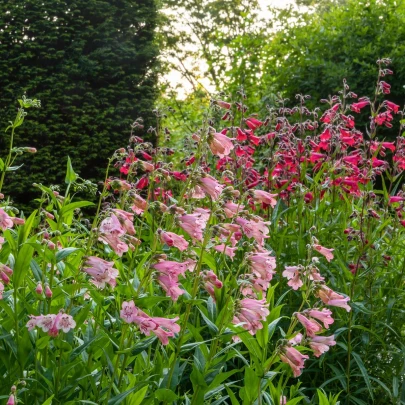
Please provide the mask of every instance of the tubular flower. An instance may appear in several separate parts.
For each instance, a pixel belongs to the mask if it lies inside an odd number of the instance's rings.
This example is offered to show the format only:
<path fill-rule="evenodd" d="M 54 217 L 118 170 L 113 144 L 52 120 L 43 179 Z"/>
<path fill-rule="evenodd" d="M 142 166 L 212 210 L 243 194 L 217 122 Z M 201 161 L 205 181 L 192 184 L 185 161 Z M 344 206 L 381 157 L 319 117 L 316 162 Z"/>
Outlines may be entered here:
<path fill-rule="evenodd" d="M 316 293 L 319 298 L 327 305 L 339 307 L 346 309 L 347 312 L 351 312 L 351 308 L 347 303 L 350 299 L 349 297 L 345 297 L 335 292 L 328 287 L 324 285 L 322 285 Z"/>
<path fill-rule="evenodd" d="M 213 154 L 218 156 L 222 158 L 229 155 L 230 153 L 234 148 L 231 138 L 228 138 L 225 134 L 219 133 L 214 133 L 209 135 L 208 140 L 208 144 Z"/>
<path fill-rule="evenodd" d="M 275 257 L 271 256 L 271 252 L 265 251 L 267 252 L 260 252 L 249 255 L 247 259 L 250 266 L 251 272 L 259 279 L 261 279 L 266 282 L 270 282 L 272 279 L 274 274 L 276 274 L 275 270 L 276 268 L 276 261 Z"/>
<path fill-rule="evenodd" d="M 211 196 L 212 200 L 216 201 L 218 199 L 224 188 L 225 187 L 215 180 L 213 177 L 207 175 L 206 177 L 202 177 L 199 181 L 199 187 L 207 194 Z"/>
<path fill-rule="evenodd" d="M 223 283 L 218 279 L 216 275 L 213 271 L 209 270 L 201 273 L 204 284 L 204 287 L 209 294 L 214 300 L 215 302 L 215 288 L 219 289 L 223 287 Z"/>
<path fill-rule="evenodd" d="M 318 320 L 321 321 L 326 329 L 329 329 L 329 325 L 333 324 L 335 320 L 331 317 L 332 313 L 329 309 L 324 308 L 321 310 L 315 309 L 311 309 L 304 311 L 304 313 L 309 315 L 309 316 Z"/>
<path fill-rule="evenodd" d="M 191 236 L 192 239 L 202 242 L 203 236 L 203 231 L 206 227 L 209 216 L 209 212 L 203 209 L 197 209 L 191 214 L 186 214 L 179 217 L 179 224 L 182 229 Z"/>
<path fill-rule="evenodd" d="M 185 293 L 186 292 L 179 287 L 178 277 L 174 275 L 172 276 L 161 273 L 157 278 L 158 282 L 162 289 L 166 292 L 166 296 L 170 297 L 175 303 L 178 300 L 179 296 Z"/>
<path fill-rule="evenodd" d="M 306 333 L 307 335 L 311 337 L 315 336 L 316 333 L 318 333 L 322 331 L 322 327 L 318 322 L 313 319 L 309 319 L 300 313 L 296 313 L 295 315 L 300 323 L 305 327 Z"/>
<path fill-rule="evenodd" d="M 133 223 L 134 218 L 134 214 L 118 209 L 113 209 L 113 211 L 115 215 L 118 219 L 121 225 L 127 234 L 131 235 L 135 235 L 135 231 Z"/>
<path fill-rule="evenodd" d="M 239 301 L 238 308 L 232 322 L 234 324 L 238 324 L 242 323 L 242 327 L 247 330 L 248 330 L 251 335 L 254 335 L 258 329 L 262 329 L 264 327 L 260 321 L 265 321 L 270 312 L 269 312 L 268 308 L 269 304 L 267 303 L 265 299 L 259 300 L 246 298 Z"/>
<path fill-rule="evenodd" d="M 282 274 L 284 278 L 285 277 L 289 280 L 287 284 L 292 288 L 295 290 L 297 290 L 303 285 L 303 281 L 301 279 L 301 274 L 302 266 L 286 266 L 285 269 Z"/>
<path fill-rule="evenodd" d="M 314 350 L 314 355 L 315 357 L 319 357 L 324 353 L 329 350 L 329 347 L 332 346 L 336 345 L 336 341 L 334 339 L 334 335 L 330 335 L 332 336 L 316 336 L 312 337 L 309 341 L 309 345 L 312 350 Z"/>
<path fill-rule="evenodd" d="M 91 276 L 90 281 L 97 287 L 101 289 L 105 288 L 107 284 L 112 287 L 116 287 L 116 279 L 119 275 L 118 270 L 114 268 L 114 262 L 109 262 L 94 256 L 90 256 L 92 257 L 88 257 L 85 263 L 84 271 Z"/>
<path fill-rule="evenodd" d="M 133 204 L 131 207 L 132 210 L 138 215 L 143 213 L 147 208 L 147 202 L 143 198 L 136 194 L 133 197 Z"/>
<path fill-rule="evenodd" d="M 224 204 L 224 211 L 227 218 L 231 218 L 238 214 L 238 212 L 244 209 L 244 205 L 237 204 L 230 201 L 229 201 Z"/>
<path fill-rule="evenodd" d="M 160 237 L 161 242 L 165 244 L 170 247 L 175 247 L 181 251 L 185 251 L 188 247 L 189 243 L 184 239 L 184 237 L 171 232 L 167 232 L 162 230 L 158 230 Z"/>
<path fill-rule="evenodd" d="M 274 197 L 278 197 L 278 194 L 271 194 L 265 191 L 261 190 L 254 190 L 253 193 L 253 197 L 257 202 L 264 203 L 269 205 L 273 208 L 276 206 L 277 202 Z"/>
<path fill-rule="evenodd" d="M 159 339 L 163 345 L 167 345 L 169 342 L 168 338 L 174 336 L 174 334 L 180 332 L 180 326 L 175 323 L 179 318 L 178 317 L 170 319 L 155 317 L 151 317 L 136 307 L 133 301 L 128 302 L 123 302 L 120 314 L 121 318 L 127 323 L 133 323 L 137 325 L 142 333 L 149 337 L 152 331 Z"/>
<path fill-rule="evenodd" d="M 310 356 L 301 354 L 298 350 L 290 346 L 286 346 L 281 348 L 280 358 L 282 362 L 288 364 L 291 368 L 293 372 L 294 377 L 300 376 L 304 367 L 304 361 Z"/>
<path fill-rule="evenodd" d="M 238 248 L 226 246 L 225 244 L 219 244 L 221 245 L 214 246 L 214 249 L 219 252 L 224 254 L 229 257 L 233 260 L 234 255 L 235 257 L 235 252 L 237 249 Z"/>
<path fill-rule="evenodd" d="M 270 222 L 264 222 L 260 220 L 255 221 L 253 220 L 247 220 L 243 218 L 239 217 L 235 221 L 241 226 L 243 231 L 249 238 L 253 237 L 260 246 L 264 246 L 264 239 L 270 237 L 268 236 L 269 230 L 267 225 Z"/>
<path fill-rule="evenodd" d="M 33 330 L 36 326 L 37 327 L 41 328 L 44 332 L 53 337 L 57 336 L 60 330 L 66 333 L 75 328 L 76 327 L 76 323 L 71 315 L 64 314 L 62 311 L 57 314 L 52 314 L 36 316 L 30 315 L 30 319 L 26 325 L 29 331 Z"/>
<path fill-rule="evenodd" d="M 313 250 L 314 249 L 324 256 L 329 263 L 334 257 L 333 253 L 332 253 L 334 249 L 329 249 L 322 246 L 318 244 L 314 244 L 313 246 Z"/>

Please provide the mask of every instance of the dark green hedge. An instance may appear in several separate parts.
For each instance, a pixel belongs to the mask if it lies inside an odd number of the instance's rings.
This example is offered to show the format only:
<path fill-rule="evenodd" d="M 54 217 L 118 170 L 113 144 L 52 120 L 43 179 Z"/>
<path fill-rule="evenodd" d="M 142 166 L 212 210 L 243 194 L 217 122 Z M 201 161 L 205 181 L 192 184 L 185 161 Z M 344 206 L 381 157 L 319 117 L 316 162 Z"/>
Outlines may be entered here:
<path fill-rule="evenodd" d="M 72 158 L 74 169 L 86 178 L 101 180 L 108 156 L 116 149 L 126 145 L 130 130 L 130 124 L 140 116 L 144 117 L 147 125 L 156 95 L 156 69 L 158 49 L 154 39 L 154 32 L 157 22 L 156 2 L 151 0 L 9 0 L 0 4 L 0 125 L 6 127 L 8 121 L 13 119 L 18 105 L 16 100 L 24 94 L 42 100 L 42 109 L 30 111 L 23 127 L 18 128 L 15 146 L 35 146 L 39 152 L 35 155 L 27 155 L 20 161 L 25 164 L 21 170 L 8 175 L 6 191 L 12 189 L 14 198 L 20 202 L 27 202 L 39 195 L 31 185 L 35 182 L 49 184 L 62 183 L 68 154 Z M 1 155 L 5 154 L 8 134 L 1 136 Z"/>

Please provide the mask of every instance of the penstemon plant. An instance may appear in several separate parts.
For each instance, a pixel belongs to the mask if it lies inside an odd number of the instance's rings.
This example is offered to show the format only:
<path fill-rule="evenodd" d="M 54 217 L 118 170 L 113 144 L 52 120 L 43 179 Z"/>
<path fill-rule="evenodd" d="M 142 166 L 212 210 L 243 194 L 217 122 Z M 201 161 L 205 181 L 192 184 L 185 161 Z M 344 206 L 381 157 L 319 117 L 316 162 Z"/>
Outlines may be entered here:
<path fill-rule="evenodd" d="M 356 97 L 346 82 L 340 94 L 323 101 L 328 107 L 322 114 L 305 108 L 306 96 L 298 95 L 299 106 L 288 109 L 282 97 L 263 120 L 248 112 L 243 89 L 230 101 L 213 99 L 200 128 L 185 141 L 182 160 L 174 159 L 164 109 L 155 109 L 157 125 L 147 131 L 155 137 L 155 145 L 142 140 L 143 122 L 135 121 L 128 148 L 118 149 L 110 159 L 94 217 L 89 220 L 81 209 L 95 204 L 77 197 L 82 191 L 96 192 L 93 184 L 77 177 L 68 158 L 65 194 L 39 183 L 39 208 L 23 219 L 8 202 L 0 208 L 1 249 L 0 254 L 0 376 L 0 397 L 5 403 L 64 404 L 273 404 L 405 404 L 402 374 L 404 365 L 403 324 L 404 302 L 404 211 L 405 193 L 400 180 L 405 167 L 405 140 L 399 135 L 394 143 L 378 139 L 381 126 L 391 128 L 395 114 L 404 115 L 399 106 L 382 98 L 391 88 L 382 78 L 390 73 L 385 59 L 378 61 L 379 72 L 374 100 Z M 370 120 L 364 133 L 356 129 L 353 115 L 369 108 Z M 3 175 L 10 167 L 16 153 L 11 141 L 9 156 L 3 164 Z"/>

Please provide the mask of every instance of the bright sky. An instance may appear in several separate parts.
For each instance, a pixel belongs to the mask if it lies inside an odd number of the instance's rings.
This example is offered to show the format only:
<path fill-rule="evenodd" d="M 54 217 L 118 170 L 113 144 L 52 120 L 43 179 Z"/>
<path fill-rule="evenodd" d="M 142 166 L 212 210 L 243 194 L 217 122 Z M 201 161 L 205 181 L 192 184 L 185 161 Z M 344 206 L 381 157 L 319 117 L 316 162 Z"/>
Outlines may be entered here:
<path fill-rule="evenodd" d="M 167 74 L 165 79 L 170 81 L 172 87 L 175 88 L 179 84 L 181 84 L 183 88 L 182 90 L 178 90 L 178 98 L 185 98 L 186 94 L 191 92 L 192 88 L 191 84 L 184 79 L 179 71 L 173 70 Z M 294 0 L 258 0 L 259 3 L 263 11 L 263 13 L 267 13 L 267 9 L 269 6 L 274 7 L 286 7 L 294 2 Z M 204 87 L 210 90 L 214 90 L 208 78 L 201 78 L 200 80 Z M 204 71 L 204 64 L 201 60 L 202 69 Z"/>

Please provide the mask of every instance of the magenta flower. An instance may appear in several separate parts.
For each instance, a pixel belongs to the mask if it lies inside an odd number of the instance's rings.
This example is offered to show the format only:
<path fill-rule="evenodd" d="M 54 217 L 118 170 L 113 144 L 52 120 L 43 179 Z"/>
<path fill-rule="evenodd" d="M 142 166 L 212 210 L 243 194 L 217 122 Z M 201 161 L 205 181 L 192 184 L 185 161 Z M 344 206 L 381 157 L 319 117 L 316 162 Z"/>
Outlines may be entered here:
<path fill-rule="evenodd" d="M 299 351 L 292 347 L 287 346 L 282 348 L 282 352 L 280 356 L 281 361 L 289 365 L 293 372 L 294 377 L 300 376 L 304 367 L 304 361 L 310 356 L 301 354 Z"/>
<path fill-rule="evenodd" d="M 113 250 L 119 257 L 122 257 L 123 253 L 127 252 L 129 248 L 127 244 L 118 237 L 118 235 L 110 234 L 103 234 L 99 236 L 99 241 L 101 241 L 109 245 Z"/>
<path fill-rule="evenodd" d="M 187 249 L 189 244 L 184 238 L 184 237 L 171 232 L 167 232 L 162 230 L 158 230 L 160 237 L 161 242 L 169 246 L 170 247 L 175 247 L 181 251 L 183 251 Z"/>
<path fill-rule="evenodd" d="M 0 264 L 0 278 L 6 285 L 9 284 L 10 280 L 9 275 L 10 277 L 13 273 L 13 270 L 7 266 L 3 264 Z"/>
<path fill-rule="evenodd" d="M 309 345 L 312 350 L 314 350 L 314 355 L 315 357 L 319 357 L 324 353 L 329 350 L 329 347 L 332 346 L 336 345 L 336 341 L 334 339 L 334 335 L 330 335 L 332 336 L 315 336 L 309 341 Z"/>
<path fill-rule="evenodd" d="M 15 395 L 13 394 L 12 393 L 9 397 L 7 402 L 6 405 L 14 405 L 16 404 L 15 399 Z"/>
<path fill-rule="evenodd" d="M 3 299 L 4 286 L 2 282 L 0 280 L 0 300 Z"/>
<path fill-rule="evenodd" d="M 215 302 L 215 291 L 214 287 L 219 289 L 223 287 L 223 283 L 218 279 L 216 275 L 213 271 L 209 270 L 201 273 L 203 281 L 204 281 L 204 287 L 210 295 L 214 300 Z"/>
<path fill-rule="evenodd" d="M 125 300 L 122 304 L 122 308 L 120 312 L 120 317 L 127 323 L 133 323 L 134 321 L 134 317 L 137 316 L 138 312 L 137 308 L 135 306 L 134 301 L 126 302 Z"/>

